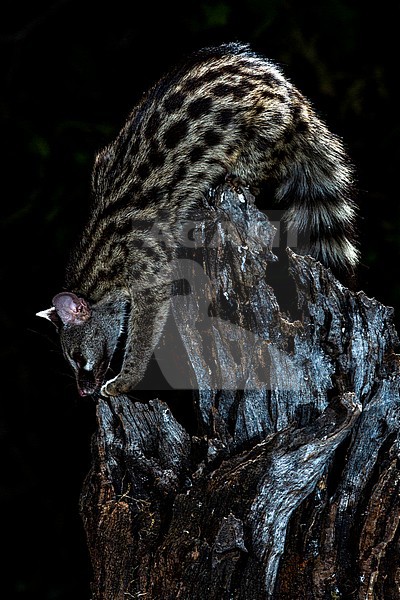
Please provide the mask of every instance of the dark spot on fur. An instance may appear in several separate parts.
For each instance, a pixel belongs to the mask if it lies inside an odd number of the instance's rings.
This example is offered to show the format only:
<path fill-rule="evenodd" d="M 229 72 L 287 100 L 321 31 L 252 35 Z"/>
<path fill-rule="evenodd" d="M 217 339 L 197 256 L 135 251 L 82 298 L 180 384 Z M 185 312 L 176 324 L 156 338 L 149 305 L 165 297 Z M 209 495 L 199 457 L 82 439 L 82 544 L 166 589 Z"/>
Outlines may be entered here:
<path fill-rule="evenodd" d="M 166 131 L 164 137 L 165 146 L 169 149 L 175 148 L 179 144 L 182 139 L 184 139 L 187 134 L 188 130 L 188 122 L 185 120 L 180 120 L 169 127 Z"/>
<path fill-rule="evenodd" d="M 146 190 L 146 197 L 149 204 L 152 204 L 158 201 L 160 197 L 161 193 L 161 189 L 157 186 L 153 186 Z"/>
<path fill-rule="evenodd" d="M 207 97 L 203 97 L 193 100 L 188 106 L 187 111 L 189 116 L 193 119 L 197 119 L 202 116 L 210 112 L 212 105 L 212 98 L 205 96 Z"/>
<path fill-rule="evenodd" d="M 207 149 L 204 145 L 198 145 L 193 147 L 189 154 L 189 159 L 192 164 L 198 162 L 204 155 Z"/>
<path fill-rule="evenodd" d="M 224 75 L 239 75 L 243 74 L 243 67 L 247 66 L 247 61 L 241 61 L 241 63 L 239 64 L 235 64 L 225 65 L 221 70 Z"/>
<path fill-rule="evenodd" d="M 184 83 L 184 91 L 189 92 L 198 91 L 201 86 L 206 83 L 209 83 L 221 77 L 221 68 L 211 69 L 204 74 L 200 76 L 196 77 L 189 77 Z"/>
<path fill-rule="evenodd" d="M 115 233 L 119 234 L 118 235 L 118 239 L 116 245 L 114 249 L 118 246 L 122 247 L 121 237 L 122 238 L 123 238 L 133 231 L 133 224 L 131 219 L 129 218 L 128 218 L 123 221 L 118 221 L 116 224 Z M 106 242 L 106 238 L 104 235 L 104 243 Z"/>
<path fill-rule="evenodd" d="M 153 248 L 149 246 L 144 246 L 143 249 L 144 252 L 147 257 L 151 258 L 157 256 L 158 256 L 158 252 Z"/>
<path fill-rule="evenodd" d="M 307 133 L 309 130 L 309 123 L 306 121 L 302 119 L 299 119 L 297 123 L 295 123 L 295 127 L 296 133 L 301 134 Z"/>
<path fill-rule="evenodd" d="M 301 115 L 302 109 L 301 105 L 297 104 L 293 104 L 291 108 L 291 113 L 293 117 L 293 120 L 295 120 L 299 119 Z"/>
<path fill-rule="evenodd" d="M 285 83 L 277 78 L 274 74 L 270 73 L 264 73 L 262 77 L 262 81 L 267 85 L 273 87 L 280 87 L 285 85 Z"/>
<path fill-rule="evenodd" d="M 144 209 L 149 206 L 156 204 L 159 200 L 160 196 L 160 189 L 155 186 L 146 190 L 140 197 L 136 199 L 135 207 L 142 209 Z"/>
<path fill-rule="evenodd" d="M 123 273 L 126 265 L 126 262 L 123 260 L 116 260 L 115 262 L 111 263 L 109 270 L 111 277 L 115 278 L 122 273 Z"/>
<path fill-rule="evenodd" d="M 161 166 L 165 163 L 165 154 L 158 148 L 157 147 L 153 147 L 149 152 L 148 157 L 148 161 L 152 168 L 160 167 Z"/>
<path fill-rule="evenodd" d="M 187 166 L 183 163 L 182 162 L 179 166 L 177 173 L 177 175 L 180 179 L 184 179 L 182 178 L 185 177 L 185 176 L 187 172 Z"/>
<path fill-rule="evenodd" d="M 263 153 L 267 151 L 271 148 L 271 142 L 267 139 L 264 138 L 260 136 L 256 136 L 255 141 L 256 148 Z"/>
<path fill-rule="evenodd" d="M 171 183 L 171 188 L 175 188 L 182 180 L 186 176 L 187 170 L 187 166 L 183 163 L 181 163 L 178 167 L 174 175 L 173 179 Z"/>
<path fill-rule="evenodd" d="M 207 130 L 204 134 L 204 140 L 207 146 L 211 147 L 216 146 L 221 143 L 222 138 L 221 134 L 213 130 Z"/>
<path fill-rule="evenodd" d="M 225 108 L 225 109 L 220 110 L 216 116 L 216 117 L 215 121 L 217 125 L 221 127 L 225 127 L 229 125 L 232 121 L 234 115 L 234 111 L 233 110 L 229 108 Z"/>
<path fill-rule="evenodd" d="M 198 89 L 199 83 L 199 79 L 195 77 L 190 77 L 192 78 L 188 78 L 184 83 L 184 86 L 185 92 L 189 93 L 193 91 Z"/>
<path fill-rule="evenodd" d="M 263 99 L 274 99 L 276 98 L 276 94 L 270 89 L 263 89 L 260 94 Z"/>
<path fill-rule="evenodd" d="M 137 249 L 141 249 L 144 243 L 144 240 L 135 237 L 129 241 L 132 248 Z"/>
<path fill-rule="evenodd" d="M 210 179 L 210 183 L 211 187 L 215 188 L 219 185 L 221 184 L 223 177 L 221 173 L 215 173 Z"/>
<path fill-rule="evenodd" d="M 139 280 L 142 274 L 142 272 L 140 268 L 136 266 L 135 267 L 131 267 L 131 275 L 134 281 L 135 280 Z"/>
<path fill-rule="evenodd" d="M 150 165 L 146 162 L 142 162 L 137 169 L 137 173 L 139 177 L 143 180 L 144 180 L 149 176 L 150 172 Z"/>
<path fill-rule="evenodd" d="M 159 128 L 161 120 L 159 112 L 156 109 L 150 116 L 144 130 L 144 134 L 146 138 L 150 139 L 153 138 L 155 134 Z"/>
<path fill-rule="evenodd" d="M 218 83 L 212 88 L 212 92 L 215 96 L 220 97 L 224 97 L 229 95 L 233 95 L 235 97 L 241 95 L 241 92 L 240 87 L 231 84 L 225 83 Z"/>
<path fill-rule="evenodd" d="M 290 145 L 293 140 L 295 136 L 295 132 L 294 128 L 287 128 L 284 133 L 282 137 L 283 140 L 286 145 Z"/>
<path fill-rule="evenodd" d="M 182 92 L 175 92 L 165 98 L 164 103 L 164 107 L 166 111 L 166 112 L 171 113 L 176 111 L 180 109 L 181 108 L 185 98 Z"/>

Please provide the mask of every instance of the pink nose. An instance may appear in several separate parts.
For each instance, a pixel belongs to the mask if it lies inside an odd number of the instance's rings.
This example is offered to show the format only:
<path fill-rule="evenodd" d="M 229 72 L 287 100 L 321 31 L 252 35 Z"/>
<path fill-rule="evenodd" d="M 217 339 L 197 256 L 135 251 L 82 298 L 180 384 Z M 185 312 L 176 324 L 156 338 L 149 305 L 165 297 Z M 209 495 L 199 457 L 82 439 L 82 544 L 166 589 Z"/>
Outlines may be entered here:
<path fill-rule="evenodd" d="M 92 395 L 98 388 L 97 386 L 88 384 L 90 385 L 84 386 L 86 385 L 80 386 L 78 386 L 78 392 L 81 397 L 86 397 L 84 396 Z"/>
<path fill-rule="evenodd" d="M 78 388 L 78 392 L 81 397 L 83 397 L 91 394 L 93 392 L 88 391 L 84 389 Z"/>

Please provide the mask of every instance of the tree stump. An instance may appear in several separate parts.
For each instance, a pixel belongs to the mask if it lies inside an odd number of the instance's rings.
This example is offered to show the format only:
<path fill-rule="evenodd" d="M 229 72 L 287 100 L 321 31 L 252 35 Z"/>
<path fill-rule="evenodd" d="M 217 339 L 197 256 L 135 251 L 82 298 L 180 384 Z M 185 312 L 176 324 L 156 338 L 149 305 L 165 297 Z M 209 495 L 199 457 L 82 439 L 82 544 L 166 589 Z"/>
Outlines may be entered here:
<path fill-rule="evenodd" d="M 155 355 L 170 386 L 189 389 L 179 396 L 191 416 L 180 420 L 178 411 L 157 398 L 143 403 L 124 397 L 97 400 L 97 431 L 93 439 L 93 464 L 82 489 L 81 509 L 92 565 L 92 600 L 247 599 L 399 599 L 400 595 L 399 496 L 399 423 L 400 419 L 398 338 L 393 325 L 393 311 L 361 293 L 348 290 L 319 262 L 288 250 L 290 274 L 297 289 L 300 316 L 293 321 L 281 312 L 272 288 L 268 284 L 268 264 L 275 259 L 271 249 L 275 229 L 256 207 L 249 191 L 225 186 L 213 194 L 208 205 L 201 210 L 174 263 L 175 292 L 171 299 L 171 313 L 162 342 Z M 178 339 L 182 350 L 173 353 L 167 340 Z"/>

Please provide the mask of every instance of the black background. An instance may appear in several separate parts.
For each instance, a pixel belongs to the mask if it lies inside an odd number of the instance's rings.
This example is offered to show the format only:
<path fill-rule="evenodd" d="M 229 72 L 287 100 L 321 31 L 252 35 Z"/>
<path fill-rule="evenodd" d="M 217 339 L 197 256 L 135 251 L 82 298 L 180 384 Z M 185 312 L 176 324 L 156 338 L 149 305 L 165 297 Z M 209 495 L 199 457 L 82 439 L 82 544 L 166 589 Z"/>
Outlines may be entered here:
<path fill-rule="evenodd" d="M 253 0 L 246 2 L 218 2 L 143 4 L 116 0 L 103 4 L 89 0 L 2 2 L 0 26 L 2 80 L 0 101 L 2 132 L 1 328 L 2 335 L 1 364 L 3 368 L 0 419 L 1 484 L 0 493 L 1 535 L 3 554 L 0 595 L 6 599 L 77 600 L 89 598 L 90 569 L 78 509 L 79 491 L 90 464 L 90 439 L 94 429 L 94 403 L 78 397 L 75 385 L 61 355 L 54 329 L 33 314 L 50 306 L 51 297 L 61 289 L 65 261 L 86 215 L 91 167 L 95 152 L 111 140 L 144 90 L 183 55 L 206 44 L 237 40 L 250 42 L 252 47 L 278 62 L 295 84 L 310 98 L 331 129 L 343 137 L 357 170 L 360 211 L 359 223 L 362 255 L 358 287 L 383 303 L 395 307 L 397 325 L 400 312 L 399 260 L 400 256 L 400 211 L 398 199 L 398 15 L 390 2 L 367 6 L 366 2 Z"/>

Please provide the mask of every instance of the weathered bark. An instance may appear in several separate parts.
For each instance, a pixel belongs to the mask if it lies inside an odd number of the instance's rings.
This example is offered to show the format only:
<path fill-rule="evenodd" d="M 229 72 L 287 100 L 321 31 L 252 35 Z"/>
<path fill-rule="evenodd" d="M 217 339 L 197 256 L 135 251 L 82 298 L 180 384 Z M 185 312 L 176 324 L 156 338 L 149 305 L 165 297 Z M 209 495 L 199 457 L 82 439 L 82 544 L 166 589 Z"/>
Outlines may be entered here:
<path fill-rule="evenodd" d="M 392 321 L 392 310 L 365 296 L 345 289 L 318 261 L 289 252 L 290 273 L 295 281 L 301 315 L 296 322 L 281 314 L 272 289 L 266 284 L 274 232 L 266 217 L 255 208 L 251 195 L 225 188 L 214 199 L 214 205 L 203 210 L 192 249 L 186 249 L 175 265 L 175 279 L 187 281 L 172 299 L 171 318 L 158 357 L 170 382 L 179 386 L 179 376 L 168 361 L 168 340 L 178 335 L 187 355 L 179 357 L 186 384 L 198 389 L 179 396 L 191 405 L 191 420 L 186 413 L 181 425 L 165 402 L 155 399 L 144 404 L 125 397 L 97 401 L 98 429 L 93 441 L 93 466 L 85 482 L 81 498 L 81 508 L 93 569 L 93 600 L 160 599 L 330 599 L 335 598 L 396 599 L 400 598 L 399 483 L 399 357 L 394 353 L 398 342 Z"/>

